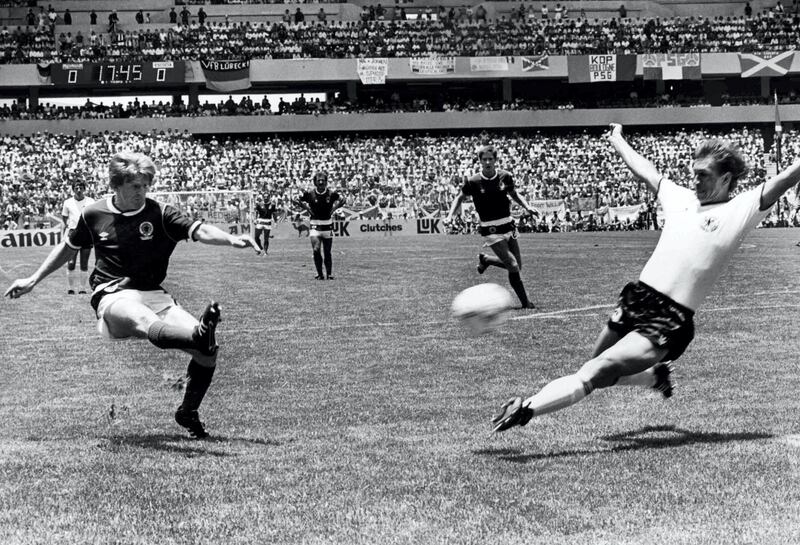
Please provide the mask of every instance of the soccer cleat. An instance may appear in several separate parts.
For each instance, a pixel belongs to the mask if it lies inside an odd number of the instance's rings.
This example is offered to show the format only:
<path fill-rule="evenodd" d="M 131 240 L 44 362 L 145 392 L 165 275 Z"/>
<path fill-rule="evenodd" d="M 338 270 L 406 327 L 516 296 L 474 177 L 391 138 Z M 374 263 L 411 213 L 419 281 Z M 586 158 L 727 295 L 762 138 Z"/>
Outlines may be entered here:
<path fill-rule="evenodd" d="M 536 305 L 533 302 L 529 301 L 527 303 L 522 305 L 520 307 L 516 307 L 520 310 L 535 310 L 537 309 Z"/>
<path fill-rule="evenodd" d="M 215 337 L 215 330 L 221 318 L 219 306 L 216 301 L 211 301 L 207 306 L 199 320 L 200 323 L 196 326 L 194 334 L 194 339 L 197 345 L 197 348 L 202 354 L 210 356 L 216 353 L 218 348 Z"/>
<path fill-rule="evenodd" d="M 499 432 L 507 430 L 515 426 L 524 426 L 530 421 L 533 416 L 533 411 L 529 408 L 523 406 L 523 401 L 521 397 L 516 397 L 508 400 L 501 408 L 498 414 L 492 416 L 493 432 Z"/>
<path fill-rule="evenodd" d="M 485 261 L 485 257 L 483 253 L 479 253 L 478 256 L 478 264 L 476 268 L 477 272 L 482 275 L 486 270 L 488 266 Z"/>
<path fill-rule="evenodd" d="M 78 294 L 85 294 L 83 295 L 87 294 L 87 291 L 86 290 L 82 290 L 78 291 Z"/>
<path fill-rule="evenodd" d="M 313 278 L 316 280 L 325 280 L 325 277 L 321 275 L 317 275 Z"/>
<path fill-rule="evenodd" d="M 673 385 L 670 377 L 672 370 L 672 365 L 668 362 L 664 362 L 655 366 L 653 370 L 655 378 L 655 382 L 652 388 L 661 393 L 664 398 L 670 398 L 673 393 Z"/>
<path fill-rule="evenodd" d="M 327 278 L 327 280 L 334 280 L 334 276 L 330 275 L 328 275 Z"/>
<path fill-rule="evenodd" d="M 194 410 L 193 411 L 185 410 L 181 405 L 175 413 L 175 421 L 181 426 L 188 430 L 191 436 L 196 439 L 202 439 L 206 438 L 210 435 L 205 431 L 203 423 L 199 419 L 198 411 Z"/>
<path fill-rule="evenodd" d="M 75 290 L 69 289 L 67 293 L 69 294 L 67 295 L 74 295 L 76 294 Z"/>

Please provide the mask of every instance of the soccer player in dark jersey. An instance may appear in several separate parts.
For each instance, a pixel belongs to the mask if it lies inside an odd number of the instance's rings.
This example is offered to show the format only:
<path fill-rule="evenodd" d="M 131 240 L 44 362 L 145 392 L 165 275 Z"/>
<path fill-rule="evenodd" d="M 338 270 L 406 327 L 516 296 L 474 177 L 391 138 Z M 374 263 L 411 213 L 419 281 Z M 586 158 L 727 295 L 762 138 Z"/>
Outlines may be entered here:
<path fill-rule="evenodd" d="M 170 257 L 179 241 L 189 239 L 207 244 L 259 248 L 249 235 L 233 236 L 211 225 L 189 219 L 170 206 L 145 198 L 156 172 L 154 162 L 142 153 L 120 152 L 113 156 L 109 165 L 109 181 L 113 196 L 98 201 L 84 210 L 75 229 L 52 251 L 33 275 L 14 281 L 4 294 L 11 298 L 17 298 L 31 291 L 36 285 L 71 259 L 79 248 L 93 246 L 97 261 L 89 280 L 92 290 L 91 303 L 98 317 L 98 330 L 107 337 L 116 339 L 133 337 L 148 340 L 160 349 L 180 349 L 192 356 L 188 369 L 188 380 L 183 401 L 175 415 L 176 422 L 188 430 L 194 438 L 203 438 L 208 436 L 198 415 L 198 409 L 212 380 L 218 353 L 215 331 L 220 315 L 219 303 L 212 301 L 198 320 L 181 307 L 161 286 L 166 276 Z"/>
<path fill-rule="evenodd" d="M 481 166 L 481 172 L 467 178 L 463 184 L 461 192 L 452 204 L 446 222 L 450 223 L 465 197 L 471 196 L 480 220 L 479 233 L 483 236 L 484 244 L 492 249 L 495 255 L 488 255 L 482 252 L 478 256 L 477 272 L 482 275 L 489 266 L 496 266 L 507 270 L 509 281 L 520 301 L 522 309 L 532 309 L 537 308 L 529 299 L 521 278 L 520 271 L 522 264 L 515 223 L 511 216 L 511 199 L 515 201 L 529 214 L 538 216 L 538 212 L 534 209 L 516 192 L 514 179 L 511 173 L 496 167 L 498 152 L 493 145 L 483 145 L 477 153 Z"/>
<path fill-rule="evenodd" d="M 314 262 L 317 273 L 316 279 L 321 280 L 326 279 L 333 279 L 332 272 L 332 257 L 331 253 L 333 238 L 333 222 L 332 215 L 335 210 L 343 206 L 345 200 L 339 193 L 328 188 L 328 173 L 321 171 L 316 173 L 313 178 L 314 189 L 304 192 L 295 204 L 309 213 L 311 225 L 309 235 L 311 241 Z M 325 275 L 323 275 L 323 262 L 325 267 Z"/>
<path fill-rule="evenodd" d="M 261 249 L 265 255 L 268 253 L 271 231 L 273 223 L 277 210 L 275 204 L 259 195 L 256 197 L 255 214 L 255 241 L 259 244 Z"/>

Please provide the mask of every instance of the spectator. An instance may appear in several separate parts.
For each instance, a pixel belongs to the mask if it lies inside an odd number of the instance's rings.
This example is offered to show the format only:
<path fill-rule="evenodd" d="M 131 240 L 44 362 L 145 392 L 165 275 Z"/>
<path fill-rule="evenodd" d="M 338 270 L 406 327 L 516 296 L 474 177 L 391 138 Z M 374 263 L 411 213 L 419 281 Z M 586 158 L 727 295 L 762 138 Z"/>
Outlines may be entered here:
<path fill-rule="evenodd" d="M 176 12 L 174 7 L 171 7 L 168 15 L 170 24 L 177 24 L 178 15 Z"/>
<path fill-rule="evenodd" d="M 63 17 L 63 23 L 68 26 L 72 25 L 72 16 L 69 9 L 65 9 L 65 11 Z"/>
<path fill-rule="evenodd" d="M 744 10 L 745 17 L 749 19 L 750 18 L 752 17 L 752 11 L 753 11 L 749 1 L 747 1 Z"/>
<path fill-rule="evenodd" d="M 297 24 L 304 22 L 305 17 L 303 13 L 302 12 L 300 7 L 298 7 L 294 15 L 294 23 Z"/>
<path fill-rule="evenodd" d="M 624 5 L 625 4 L 621 4 L 618 9 L 619 17 L 621 19 L 626 19 L 627 17 L 627 10 Z"/>
<path fill-rule="evenodd" d="M 202 6 L 201 6 L 198 11 L 197 15 L 199 24 L 202 26 L 204 25 L 207 18 L 207 15 Z"/>
<path fill-rule="evenodd" d="M 142 10 L 140 9 L 135 15 L 135 20 L 139 25 L 144 24 L 144 15 Z"/>
<path fill-rule="evenodd" d="M 98 17 L 96 12 L 93 8 L 90 14 L 90 25 L 95 26 L 93 25 L 97 25 L 97 19 Z"/>

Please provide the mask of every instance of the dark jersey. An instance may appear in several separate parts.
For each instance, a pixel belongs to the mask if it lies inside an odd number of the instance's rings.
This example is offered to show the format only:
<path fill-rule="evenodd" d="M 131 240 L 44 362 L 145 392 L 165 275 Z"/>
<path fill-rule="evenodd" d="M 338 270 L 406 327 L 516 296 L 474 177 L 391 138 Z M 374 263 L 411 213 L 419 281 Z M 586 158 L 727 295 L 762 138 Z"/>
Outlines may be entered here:
<path fill-rule="evenodd" d="M 311 220 L 330 220 L 333 212 L 333 204 L 340 199 L 340 195 L 336 192 L 328 189 L 321 194 L 314 189 L 303 193 L 299 200 L 308 204 L 311 212 Z"/>
<path fill-rule="evenodd" d="M 257 226 L 271 226 L 275 215 L 277 213 L 277 209 L 275 205 L 271 203 L 265 203 L 255 205 L 256 222 Z"/>
<path fill-rule="evenodd" d="M 146 198 L 144 207 L 138 211 L 121 212 L 113 204 L 111 197 L 94 203 L 84 210 L 76 228 L 69 235 L 65 243 L 73 248 L 94 246 L 97 262 L 89 280 L 93 289 L 108 282 L 123 280 L 126 287 L 142 290 L 158 289 L 166 276 L 170 257 L 179 241 L 189 239 L 201 222 L 193 221 L 170 206 Z"/>
<path fill-rule="evenodd" d="M 511 204 L 509 198 L 509 191 L 514 189 L 514 181 L 511 173 L 498 169 L 494 177 L 487 179 L 480 173 L 475 174 L 466 179 L 462 188 L 462 193 L 466 196 L 471 196 L 476 210 L 481 221 L 486 222 L 510 217 Z"/>

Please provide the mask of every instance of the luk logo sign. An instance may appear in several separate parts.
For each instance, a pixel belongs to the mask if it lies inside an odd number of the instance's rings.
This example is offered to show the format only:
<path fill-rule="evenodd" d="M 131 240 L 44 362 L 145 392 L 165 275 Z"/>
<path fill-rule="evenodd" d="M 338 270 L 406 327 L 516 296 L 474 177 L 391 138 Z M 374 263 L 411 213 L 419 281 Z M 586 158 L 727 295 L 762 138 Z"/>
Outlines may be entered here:
<path fill-rule="evenodd" d="M 350 235 L 349 230 L 348 232 L 349 222 L 347 221 L 335 221 L 333 225 L 333 232 L 334 236 L 339 237 L 349 237 Z"/>
<path fill-rule="evenodd" d="M 440 219 L 433 219 L 428 218 L 424 219 L 417 219 L 417 234 L 440 234 L 441 232 L 439 228 Z"/>

